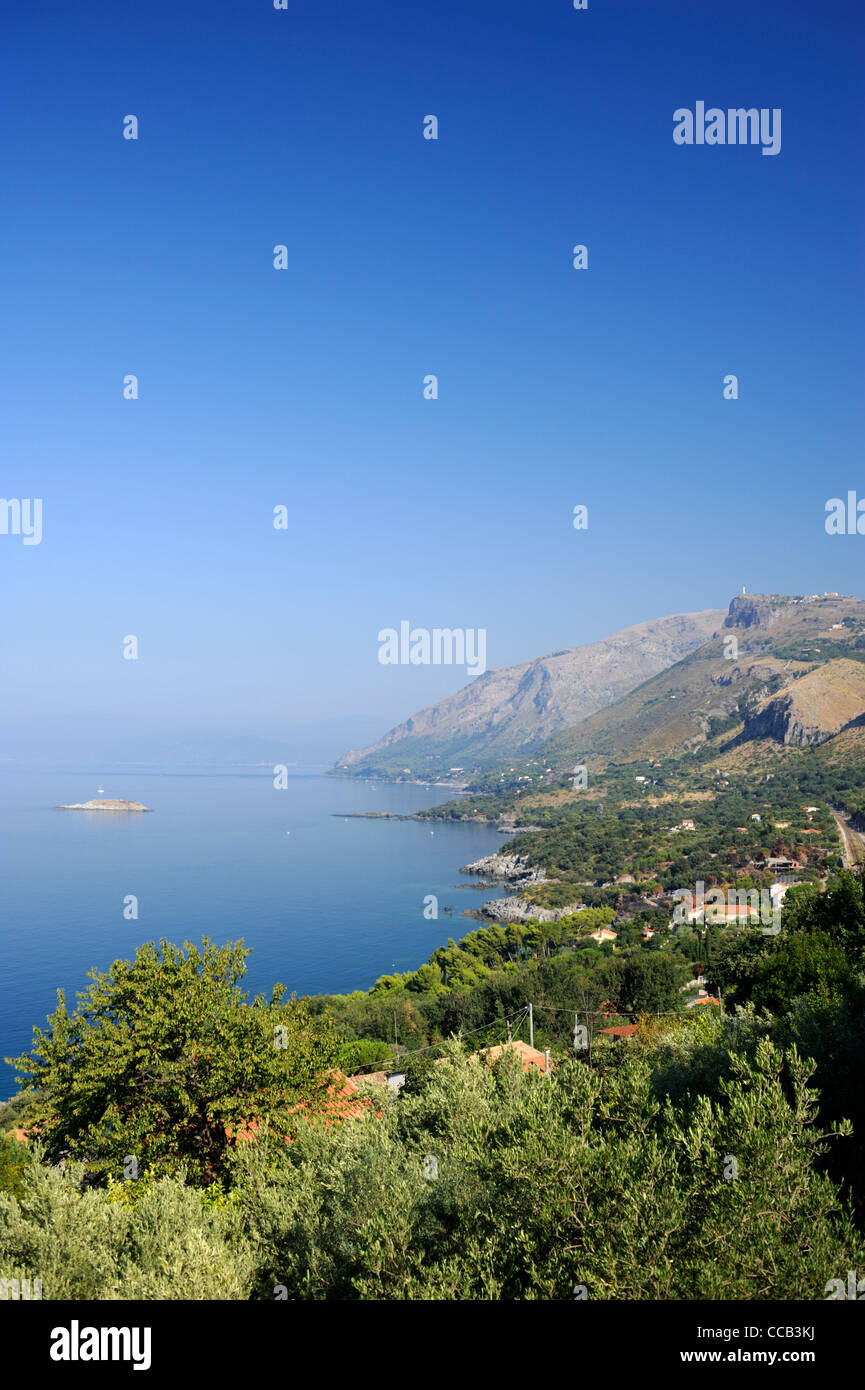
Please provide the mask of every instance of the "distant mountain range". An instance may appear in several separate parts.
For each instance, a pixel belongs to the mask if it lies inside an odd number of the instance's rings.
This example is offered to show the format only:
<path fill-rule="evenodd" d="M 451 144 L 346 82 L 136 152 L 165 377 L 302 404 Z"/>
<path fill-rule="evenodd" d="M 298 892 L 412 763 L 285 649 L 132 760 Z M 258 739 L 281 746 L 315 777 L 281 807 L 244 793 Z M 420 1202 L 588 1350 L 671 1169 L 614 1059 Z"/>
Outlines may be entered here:
<path fill-rule="evenodd" d="M 703 610 L 641 623 L 592 644 L 564 649 L 511 667 L 487 671 L 461 691 L 417 713 L 370 746 L 343 754 L 334 770 L 349 775 L 411 778 L 415 780 L 460 779 L 459 767 L 468 775 L 493 767 L 509 757 L 525 756 L 559 733 L 605 707 L 705 643 L 724 621 L 724 610 Z"/>
<path fill-rule="evenodd" d="M 149 730 L 141 719 L 72 715 L 19 721 L 12 728 L 7 720 L 0 755 L 0 767 L 99 768 L 118 770 L 144 768 L 226 771 L 272 767 L 281 764 L 326 768 L 358 730 L 371 737 L 378 728 L 369 716 L 334 717 L 285 727 L 284 734 L 271 737 L 209 733 L 195 729 L 169 734 Z"/>
<path fill-rule="evenodd" d="M 333 771 L 344 774 L 468 783 L 508 761 L 534 756 L 559 776 L 574 763 L 650 759 L 684 753 L 724 733 L 734 742 L 768 738 L 797 747 L 824 742 L 865 717 L 865 600 L 834 594 L 799 596 L 742 594 L 733 598 L 728 609 L 678 615 L 630 627 L 601 642 L 561 651 L 512 667 L 486 673 L 460 692 L 414 716 L 369 747 L 344 754 Z"/>

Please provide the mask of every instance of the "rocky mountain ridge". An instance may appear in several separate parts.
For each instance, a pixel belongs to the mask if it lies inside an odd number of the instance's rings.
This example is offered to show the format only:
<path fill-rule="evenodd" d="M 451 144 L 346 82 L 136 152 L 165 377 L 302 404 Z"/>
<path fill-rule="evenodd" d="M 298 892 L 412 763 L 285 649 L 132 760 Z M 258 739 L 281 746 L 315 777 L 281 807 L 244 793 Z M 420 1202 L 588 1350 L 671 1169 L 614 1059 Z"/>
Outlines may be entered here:
<path fill-rule="evenodd" d="M 568 648 L 510 667 L 488 671 L 457 693 L 420 711 L 366 748 L 349 751 L 338 760 L 334 771 L 350 775 L 410 777 L 414 780 L 433 780 L 444 774 L 458 780 L 461 773 L 493 766 L 510 757 L 524 756 L 563 730 L 620 699 L 623 695 L 701 646 L 721 627 L 725 611 L 715 609 L 675 615 L 634 625 L 600 641 L 573 648 Z"/>
<path fill-rule="evenodd" d="M 856 716 L 857 678 L 848 668 L 865 670 L 865 600 L 833 593 L 807 596 L 739 595 L 732 599 L 727 616 L 715 637 L 610 706 L 580 722 L 544 747 L 542 756 L 560 773 L 571 762 L 650 759 L 687 753 L 727 729 L 747 738 L 784 736 L 788 729 L 771 701 L 785 692 L 785 699 L 809 673 L 836 664 L 846 678 L 828 676 L 813 682 L 812 695 L 821 707 L 813 722 L 807 713 L 809 685 L 804 686 L 800 738 L 808 727 L 835 733 Z"/>

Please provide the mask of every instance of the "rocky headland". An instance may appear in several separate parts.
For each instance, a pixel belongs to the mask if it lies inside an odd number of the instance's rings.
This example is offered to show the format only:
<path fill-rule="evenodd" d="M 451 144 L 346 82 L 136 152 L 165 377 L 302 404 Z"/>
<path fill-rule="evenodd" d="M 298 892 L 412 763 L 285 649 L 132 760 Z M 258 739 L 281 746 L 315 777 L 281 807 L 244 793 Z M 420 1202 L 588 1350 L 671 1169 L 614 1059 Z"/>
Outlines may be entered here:
<path fill-rule="evenodd" d="M 547 909 L 536 906 L 520 895 L 520 890 L 546 881 L 545 869 L 533 867 L 520 855 L 499 853 L 484 857 L 461 868 L 459 872 L 484 875 L 489 878 L 503 880 L 514 889 L 514 896 L 494 899 L 484 902 L 479 909 L 471 909 L 465 914 L 479 919 L 500 922 L 514 922 L 523 923 L 531 919 L 539 921 L 554 921 L 578 909 L 580 905 L 576 903 L 561 908 Z"/>

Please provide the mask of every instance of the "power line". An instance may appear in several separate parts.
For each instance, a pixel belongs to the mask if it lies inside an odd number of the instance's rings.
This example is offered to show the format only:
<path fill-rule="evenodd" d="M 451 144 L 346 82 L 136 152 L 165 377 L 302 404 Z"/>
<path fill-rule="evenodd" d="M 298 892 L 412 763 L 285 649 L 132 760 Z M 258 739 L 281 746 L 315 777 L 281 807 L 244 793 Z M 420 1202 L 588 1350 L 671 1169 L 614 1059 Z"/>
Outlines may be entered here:
<path fill-rule="evenodd" d="M 528 1008 L 524 1007 L 511 1014 L 494 1018 L 488 1023 L 468 1032 L 449 1035 L 452 1038 L 457 1036 L 461 1039 L 473 1036 L 490 1028 L 517 1019 L 521 1022 L 528 1014 Z M 405 1055 L 407 1060 L 443 1047 L 451 1039 L 448 1038 L 422 1048 L 414 1049 Z M 361 1064 L 357 1070 L 353 1071 L 353 1075 L 358 1075 L 366 1069 L 381 1070 L 381 1063 L 371 1062 L 365 1064 Z M 363 1041 L 361 1038 L 354 1041 Z M 519 1023 L 515 1026 L 519 1028 Z"/>
<path fill-rule="evenodd" d="M 647 1015 L 659 1018 L 664 1017 L 680 1017 L 679 1012 L 674 1010 L 662 1011 L 651 1011 L 647 1010 L 629 1011 L 616 1008 L 608 1011 L 610 1015 L 635 1018 Z M 579 1009 L 575 1006 L 560 1008 L 552 1006 L 535 1005 L 534 1007 L 546 1012 L 561 1013 L 571 1015 L 576 1013 L 589 1017 L 596 1017 L 601 1016 L 601 1010 L 593 1010 Z"/>
<path fill-rule="evenodd" d="M 532 1009 L 538 1009 L 544 1012 L 581 1016 L 590 1019 L 600 1017 L 600 1011 L 583 1009 L 574 1006 L 562 1007 L 539 1005 L 528 1005 L 510 1014 L 494 1018 L 487 1023 L 465 1033 L 451 1034 L 449 1038 L 411 1051 L 406 1056 L 406 1060 L 423 1055 L 441 1048 L 452 1038 L 469 1038 L 496 1026 L 501 1026 L 517 1018 L 513 1031 L 515 1035 L 522 1023 L 530 1017 Z M 629 1011 L 616 1008 L 609 1011 L 610 1016 L 623 1017 L 632 1019 L 646 1016 L 658 1018 L 682 1018 L 682 1014 L 677 1010 L 659 1011 Z M 369 1069 L 382 1070 L 381 1062 L 361 1064 L 352 1074 L 358 1075 Z"/>

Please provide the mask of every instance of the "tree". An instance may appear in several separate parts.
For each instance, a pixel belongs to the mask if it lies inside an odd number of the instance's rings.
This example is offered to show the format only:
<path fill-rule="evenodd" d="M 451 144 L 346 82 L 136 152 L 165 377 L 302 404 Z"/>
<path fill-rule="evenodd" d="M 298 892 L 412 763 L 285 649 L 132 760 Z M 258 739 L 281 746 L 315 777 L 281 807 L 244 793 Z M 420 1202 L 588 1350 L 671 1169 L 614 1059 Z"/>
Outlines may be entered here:
<path fill-rule="evenodd" d="M 797 895 L 789 916 L 782 919 L 786 926 L 788 921 L 793 929 L 828 933 L 843 949 L 849 959 L 859 960 L 865 947 L 865 870 L 858 873 L 843 870 L 834 875 L 823 894 Z"/>
<path fill-rule="evenodd" d="M 426 964 L 418 968 L 409 979 L 405 987 L 412 992 L 444 993 L 446 988 L 443 977 L 442 970 L 438 964 Z"/>
<path fill-rule="evenodd" d="M 780 938 L 770 953 L 758 962 L 751 981 L 751 998 L 756 1007 L 783 1014 L 795 999 L 807 996 L 812 999 L 836 998 L 854 983 L 855 974 L 841 947 L 826 932 L 796 932 Z"/>
<path fill-rule="evenodd" d="M 622 985 L 622 998 L 632 1012 L 662 1013 L 671 1010 L 677 1001 L 679 987 L 687 975 L 687 971 L 683 963 L 670 955 L 637 951 L 625 960 Z"/>
<path fill-rule="evenodd" d="M 745 928 L 733 931 L 712 926 L 707 931 L 707 962 L 709 987 L 720 990 L 738 1004 L 750 999 L 753 977 L 765 955 L 769 938 L 758 929 Z"/>
<path fill-rule="evenodd" d="M 192 1180 L 205 1183 L 224 1175 L 232 1139 L 246 1125 L 269 1117 L 278 1133 L 289 1134 L 300 1106 L 315 1110 L 326 1101 L 327 1071 L 335 1064 L 338 1046 L 327 1019 L 312 1019 L 305 1005 L 294 1000 L 283 1004 L 284 987 L 277 985 L 269 1002 L 259 995 L 250 1003 L 238 986 L 249 951 L 239 942 L 217 947 L 205 937 L 201 949 L 186 941 L 182 949 L 165 941 L 140 947 L 133 961 L 116 961 L 105 974 L 95 969 L 74 1013 L 68 1013 L 62 991 L 46 1031 L 35 1028 L 33 1049 L 15 1062 L 33 1104 L 34 1128 L 52 1162 L 65 1155 L 82 1160 L 90 1177 L 133 1177 L 185 1168 Z"/>

